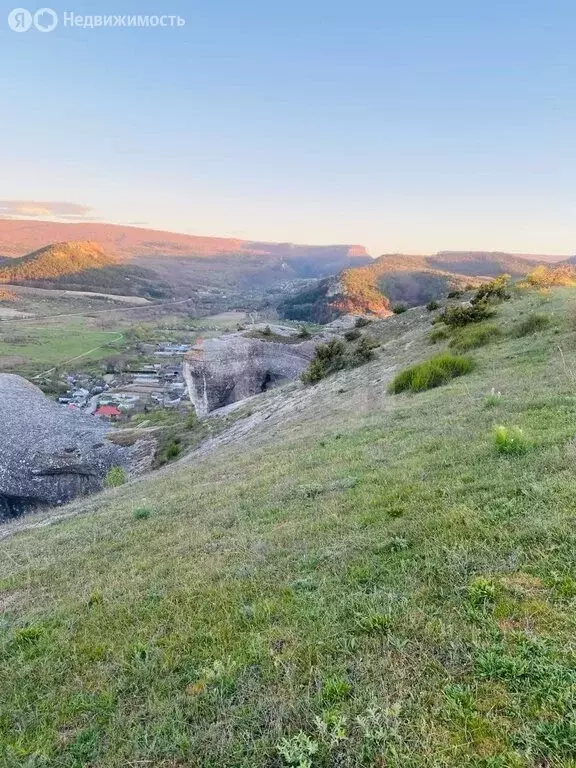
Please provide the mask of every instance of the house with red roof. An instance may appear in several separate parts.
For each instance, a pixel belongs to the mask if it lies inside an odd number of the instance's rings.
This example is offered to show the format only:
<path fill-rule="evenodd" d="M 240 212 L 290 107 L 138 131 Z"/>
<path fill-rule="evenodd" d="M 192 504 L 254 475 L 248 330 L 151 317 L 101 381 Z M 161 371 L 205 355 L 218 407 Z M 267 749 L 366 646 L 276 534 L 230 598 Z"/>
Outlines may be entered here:
<path fill-rule="evenodd" d="M 100 405 L 95 412 L 95 415 L 108 419 L 113 420 L 117 420 L 122 417 L 122 413 L 116 406 L 110 405 Z"/>

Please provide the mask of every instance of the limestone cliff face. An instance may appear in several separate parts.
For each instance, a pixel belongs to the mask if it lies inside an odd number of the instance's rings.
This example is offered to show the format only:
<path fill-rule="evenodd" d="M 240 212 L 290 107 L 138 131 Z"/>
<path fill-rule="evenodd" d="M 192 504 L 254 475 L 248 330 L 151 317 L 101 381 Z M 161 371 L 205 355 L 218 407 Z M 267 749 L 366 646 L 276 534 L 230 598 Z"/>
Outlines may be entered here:
<path fill-rule="evenodd" d="M 129 475 L 135 471 L 135 462 L 142 463 L 142 444 L 135 440 L 129 448 L 113 444 L 108 438 L 111 427 L 95 417 L 64 408 L 50 400 L 36 387 L 20 376 L 0 374 L 0 401 L 2 408 L 0 415 L 0 518 L 12 516 L 41 505 L 59 505 L 79 496 L 90 494 L 101 489 L 107 472 L 113 467 L 123 467 Z"/>
<path fill-rule="evenodd" d="M 184 374 L 190 398 L 199 417 L 204 417 L 211 411 L 238 401 L 299 377 L 314 355 L 315 343 L 311 341 L 298 343 L 270 341 L 235 333 L 223 337 L 205 340 L 187 355 L 184 362 Z"/>

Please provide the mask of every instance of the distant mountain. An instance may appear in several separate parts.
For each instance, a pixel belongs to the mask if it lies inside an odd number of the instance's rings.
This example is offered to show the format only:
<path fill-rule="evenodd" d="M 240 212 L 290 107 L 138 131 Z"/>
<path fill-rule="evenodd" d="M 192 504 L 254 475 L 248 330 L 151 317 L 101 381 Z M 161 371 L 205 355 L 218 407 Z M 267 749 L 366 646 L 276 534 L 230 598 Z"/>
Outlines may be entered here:
<path fill-rule="evenodd" d="M 477 276 L 477 275 L 494 276 L 505 273 L 515 276 L 524 276 L 534 267 L 534 263 L 559 263 L 567 257 L 531 254 L 515 254 L 503 252 L 490 252 L 472 251 L 468 252 L 448 251 L 443 251 L 431 256 L 425 257 L 428 265 L 445 270 L 462 274 Z"/>
<path fill-rule="evenodd" d="M 381 317 L 391 315 L 393 303 L 402 303 L 409 307 L 422 305 L 451 291 L 464 289 L 478 284 L 481 280 L 505 273 L 516 277 L 528 275 L 538 265 L 550 257 L 544 257 L 540 263 L 538 256 L 528 258 L 506 253 L 456 252 L 443 252 L 432 256 L 420 256 L 401 254 L 386 254 L 366 265 L 342 271 L 337 279 L 323 280 L 315 289 L 309 289 L 287 299 L 280 306 L 281 313 L 288 319 L 328 322 L 341 314 L 371 314 Z"/>
<path fill-rule="evenodd" d="M 151 270 L 157 274 L 159 281 L 171 285 L 176 294 L 184 295 L 199 288 L 217 288 L 256 291 L 280 285 L 288 281 L 306 278 L 320 278 L 336 273 L 345 268 L 368 263 L 372 260 L 363 246 L 353 245 L 314 246 L 270 243 L 221 238 L 201 237 L 132 227 L 98 223 L 56 223 L 25 220 L 0 220 L 0 256 L 19 257 L 53 243 L 68 241 L 96 241 L 102 245 L 104 252 L 121 264 L 128 264 Z"/>

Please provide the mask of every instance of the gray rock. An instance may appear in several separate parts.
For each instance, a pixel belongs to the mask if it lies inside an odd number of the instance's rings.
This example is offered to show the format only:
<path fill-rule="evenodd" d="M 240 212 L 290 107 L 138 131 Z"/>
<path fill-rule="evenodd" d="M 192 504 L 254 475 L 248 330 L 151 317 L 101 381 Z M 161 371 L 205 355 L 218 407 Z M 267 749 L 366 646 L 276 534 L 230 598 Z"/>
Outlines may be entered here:
<path fill-rule="evenodd" d="M 117 465 L 130 474 L 133 456 L 141 447 L 136 442 L 128 448 L 116 445 L 106 439 L 112 428 L 97 418 L 62 406 L 48 399 L 38 388 L 19 376 L 0 373 L 0 403 L 2 407 L 0 414 L 0 518 L 16 515 L 38 506 L 63 504 L 77 496 L 87 495 L 101 489 L 107 472 Z"/>
<path fill-rule="evenodd" d="M 200 346 L 194 348 L 185 357 L 183 370 L 190 397 L 199 417 L 204 417 L 209 412 L 259 393 L 278 385 L 298 378 L 308 365 L 314 354 L 316 342 L 306 341 L 302 343 L 269 341 L 238 334 L 230 334 L 223 337 L 204 340 Z"/>

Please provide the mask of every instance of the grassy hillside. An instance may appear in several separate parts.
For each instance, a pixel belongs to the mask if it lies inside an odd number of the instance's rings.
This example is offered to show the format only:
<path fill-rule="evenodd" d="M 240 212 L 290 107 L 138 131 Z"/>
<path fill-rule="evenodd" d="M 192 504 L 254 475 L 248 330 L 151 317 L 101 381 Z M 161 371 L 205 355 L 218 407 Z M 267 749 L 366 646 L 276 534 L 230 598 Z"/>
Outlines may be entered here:
<path fill-rule="evenodd" d="M 115 259 L 105 253 L 102 247 L 96 243 L 88 242 L 66 242 L 53 244 L 22 257 L 11 260 L 0 265 L 0 283 L 47 280 L 110 266 L 115 264 Z"/>
<path fill-rule="evenodd" d="M 307 388 L 295 384 L 259 397 L 214 450 L 152 477 L 63 511 L 75 515 L 54 525 L 22 531 L 0 544 L 0 764 L 8 766 L 175 766 L 229 767 L 334 766 L 570 768 L 576 764 L 576 504 L 576 327 L 573 288 L 555 288 L 545 294 L 531 290 L 498 307 L 486 345 L 471 350 L 475 370 L 449 384 L 417 394 L 389 395 L 387 389 L 394 374 L 453 343 L 454 335 L 430 344 L 430 313 L 417 308 L 363 330 L 380 343 L 377 360 Z"/>

